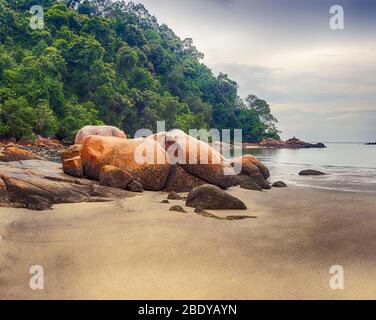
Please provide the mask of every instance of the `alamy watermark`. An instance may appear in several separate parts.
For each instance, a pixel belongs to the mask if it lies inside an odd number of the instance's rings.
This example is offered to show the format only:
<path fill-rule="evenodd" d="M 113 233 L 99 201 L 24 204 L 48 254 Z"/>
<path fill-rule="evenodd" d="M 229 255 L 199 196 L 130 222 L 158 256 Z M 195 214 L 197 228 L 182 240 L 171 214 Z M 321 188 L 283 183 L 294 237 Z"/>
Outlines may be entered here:
<path fill-rule="evenodd" d="M 330 15 L 329 21 L 329 25 L 332 30 L 344 30 L 344 10 L 343 6 L 337 4 L 331 6 L 329 10 Z M 34 30 L 39 30 L 44 29 L 45 25 L 44 20 L 44 10 L 42 6 L 38 5 L 34 5 L 29 9 L 32 16 L 30 19 L 30 28 Z"/>
<path fill-rule="evenodd" d="M 332 30 L 343 30 L 344 28 L 344 10 L 343 6 L 339 5 L 334 5 L 330 8 L 329 12 L 332 16 L 330 18 L 329 25 Z"/>
<path fill-rule="evenodd" d="M 343 290 L 344 288 L 344 269 L 342 266 L 338 265 L 334 265 L 330 267 L 329 272 L 332 275 L 329 281 L 329 287 L 334 290 L 339 290 L 337 289 Z"/>
<path fill-rule="evenodd" d="M 30 12 L 32 15 L 29 25 L 32 30 L 39 30 L 44 29 L 45 26 L 44 21 L 44 11 L 42 6 L 38 5 L 34 5 L 30 8 Z"/>
<path fill-rule="evenodd" d="M 38 265 L 34 265 L 30 267 L 29 272 L 32 276 L 29 281 L 29 285 L 30 289 L 35 290 L 43 290 L 44 288 L 44 269 L 42 266 Z"/>

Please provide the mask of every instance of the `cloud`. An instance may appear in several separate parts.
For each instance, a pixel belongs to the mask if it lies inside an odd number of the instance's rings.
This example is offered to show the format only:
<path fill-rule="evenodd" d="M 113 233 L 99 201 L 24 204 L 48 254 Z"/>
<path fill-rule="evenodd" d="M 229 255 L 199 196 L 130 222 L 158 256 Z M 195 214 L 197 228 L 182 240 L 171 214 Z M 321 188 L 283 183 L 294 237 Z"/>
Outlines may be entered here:
<path fill-rule="evenodd" d="M 250 93 L 255 94 L 267 100 L 280 120 L 280 128 L 288 135 L 306 136 L 313 140 L 322 136 L 322 132 L 328 135 L 326 140 L 334 140 L 342 136 L 350 139 L 354 136 L 362 140 L 375 140 L 374 124 L 369 119 L 375 116 L 376 102 L 376 45 L 375 41 L 376 19 L 376 0 L 339 0 L 334 2 L 330 0 L 200 0 L 140 0 L 160 21 L 166 23 L 182 38 L 191 37 L 199 50 L 205 54 L 204 62 L 210 66 L 215 73 L 224 72 L 239 83 L 239 93 L 243 97 Z M 329 8 L 334 4 L 341 4 L 345 11 L 345 30 L 334 31 L 329 28 Z M 311 126 L 313 119 L 317 119 L 316 126 Z M 319 131 L 320 124 L 327 129 Z M 298 119 L 295 124 L 291 119 Z"/>

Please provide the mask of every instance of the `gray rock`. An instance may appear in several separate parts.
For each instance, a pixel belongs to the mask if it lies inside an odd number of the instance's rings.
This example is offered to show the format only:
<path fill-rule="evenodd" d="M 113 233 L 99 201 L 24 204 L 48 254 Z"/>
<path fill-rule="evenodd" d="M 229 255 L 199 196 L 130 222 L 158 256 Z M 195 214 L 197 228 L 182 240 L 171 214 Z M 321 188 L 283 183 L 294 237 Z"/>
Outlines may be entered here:
<path fill-rule="evenodd" d="M 268 168 L 264 165 L 260 163 L 260 164 L 255 165 L 258 167 L 258 168 L 261 174 L 265 180 L 269 178 L 270 177 L 270 173 Z"/>
<path fill-rule="evenodd" d="M 254 174 L 248 177 L 257 185 L 262 189 L 271 189 L 269 182 L 267 182 L 263 176 L 264 175 L 258 174 Z"/>
<path fill-rule="evenodd" d="M 249 190 L 262 191 L 262 188 L 253 180 L 248 176 L 244 175 L 241 175 L 237 177 L 238 183 L 239 184 L 241 188 Z"/>
<path fill-rule="evenodd" d="M 197 187 L 206 183 L 206 182 L 199 178 L 191 174 L 186 171 L 179 165 L 173 165 L 170 169 L 169 175 L 166 182 L 164 189 L 165 191 L 186 192 L 190 192 L 193 188 Z"/>
<path fill-rule="evenodd" d="M 246 205 L 242 201 L 235 197 L 229 194 L 220 188 L 216 186 L 205 184 L 205 185 L 198 187 L 194 189 L 189 193 L 186 201 L 186 205 L 190 207 L 206 209 L 228 209 L 243 210 L 247 209 Z"/>
<path fill-rule="evenodd" d="M 301 170 L 303 171 L 299 172 L 299 175 L 304 176 L 313 176 L 324 175 L 326 174 L 320 171 L 309 169 L 305 170 Z"/>

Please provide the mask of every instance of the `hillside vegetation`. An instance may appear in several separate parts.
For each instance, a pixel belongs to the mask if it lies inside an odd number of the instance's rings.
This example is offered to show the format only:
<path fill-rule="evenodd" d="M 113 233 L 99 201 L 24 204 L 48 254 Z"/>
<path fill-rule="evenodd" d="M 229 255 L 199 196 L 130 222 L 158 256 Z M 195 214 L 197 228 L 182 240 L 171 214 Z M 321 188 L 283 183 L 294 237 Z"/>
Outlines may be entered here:
<path fill-rule="evenodd" d="M 78 129 L 87 124 L 114 124 L 132 136 L 137 129 L 146 128 L 156 131 L 156 121 L 166 120 L 166 129 L 180 128 L 186 131 L 190 128 L 236 128 L 243 129 L 243 141 L 258 141 L 268 137 L 277 138 L 276 120 L 272 115 L 266 102 L 252 95 L 243 101 L 237 94 L 237 83 L 221 73 L 216 77 L 209 68 L 202 63 L 203 54 L 196 49 L 191 39 L 180 40 L 166 24 L 160 24 L 142 5 L 104 0 L 71 1 L 0 0 L 0 138 L 30 138 L 40 135 L 54 137 L 71 142 Z M 37 3 L 44 8 L 44 28 L 34 30 L 29 27 L 31 17 L 30 8 Z"/>

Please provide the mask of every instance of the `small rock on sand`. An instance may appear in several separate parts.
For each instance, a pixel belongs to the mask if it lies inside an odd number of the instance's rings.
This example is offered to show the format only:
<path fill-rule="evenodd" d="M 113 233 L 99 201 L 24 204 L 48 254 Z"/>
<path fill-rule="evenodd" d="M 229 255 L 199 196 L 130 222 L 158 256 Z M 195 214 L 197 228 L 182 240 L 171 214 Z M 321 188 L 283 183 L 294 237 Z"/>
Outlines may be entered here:
<path fill-rule="evenodd" d="M 273 183 L 272 186 L 273 187 L 281 188 L 283 187 L 287 187 L 286 183 L 285 183 L 282 181 L 277 181 Z"/>
<path fill-rule="evenodd" d="M 169 211 L 173 211 L 178 212 L 186 213 L 186 211 L 181 206 L 177 205 L 176 206 L 172 206 L 169 210 Z"/>
<path fill-rule="evenodd" d="M 172 200 L 181 200 L 184 198 L 177 193 L 173 191 L 172 191 L 168 194 L 167 199 Z"/>

